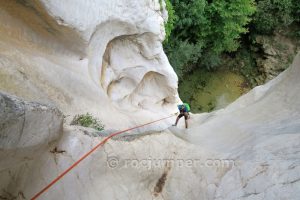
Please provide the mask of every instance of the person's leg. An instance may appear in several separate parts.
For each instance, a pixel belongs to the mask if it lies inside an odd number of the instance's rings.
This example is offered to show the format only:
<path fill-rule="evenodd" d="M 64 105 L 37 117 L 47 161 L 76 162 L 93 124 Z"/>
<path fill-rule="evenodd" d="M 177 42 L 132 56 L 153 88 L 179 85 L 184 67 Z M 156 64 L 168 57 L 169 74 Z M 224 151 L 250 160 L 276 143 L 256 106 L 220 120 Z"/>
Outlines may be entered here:
<path fill-rule="evenodd" d="M 178 122 L 180 118 L 178 116 L 174 125 L 177 126 Z"/>
<path fill-rule="evenodd" d="M 179 114 L 174 125 L 175 126 L 177 126 L 179 120 L 183 115 L 184 114 Z"/>
<path fill-rule="evenodd" d="M 187 130 L 188 127 L 188 113 L 184 113 L 185 121 L 185 126 Z"/>

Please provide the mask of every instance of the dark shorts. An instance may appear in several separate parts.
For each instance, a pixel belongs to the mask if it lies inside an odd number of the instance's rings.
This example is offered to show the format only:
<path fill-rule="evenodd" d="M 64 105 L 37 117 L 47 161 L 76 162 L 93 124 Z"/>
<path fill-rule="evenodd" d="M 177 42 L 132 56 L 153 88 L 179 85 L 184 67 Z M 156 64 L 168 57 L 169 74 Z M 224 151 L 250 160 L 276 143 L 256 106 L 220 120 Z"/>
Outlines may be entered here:
<path fill-rule="evenodd" d="M 188 118 L 188 113 L 186 112 L 182 113 L 181 112 L 178 116 L 178 118 L 180 118 L 184 116 L 186 121 Z"/>

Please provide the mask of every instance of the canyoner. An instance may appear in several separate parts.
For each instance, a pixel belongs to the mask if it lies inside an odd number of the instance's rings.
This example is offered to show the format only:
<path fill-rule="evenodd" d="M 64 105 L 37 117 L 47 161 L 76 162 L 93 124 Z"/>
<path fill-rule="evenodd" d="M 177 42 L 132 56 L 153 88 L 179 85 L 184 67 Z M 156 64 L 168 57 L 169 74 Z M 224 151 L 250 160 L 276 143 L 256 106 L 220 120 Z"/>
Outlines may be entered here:
<path fill-rule="evenodd" d="M 175 125 L 174 123 L 173 126 L 177 126 L 179 119 L 184 116 L 185 120 L 185 127 L 187 130 L 188 126 L 188 120 L 190 117 L 189 113 L 190 111 L 190 107 L 188 103 L 185 103 L 181 104 L 177 106 L 180 113 L 176 119 Z"/>

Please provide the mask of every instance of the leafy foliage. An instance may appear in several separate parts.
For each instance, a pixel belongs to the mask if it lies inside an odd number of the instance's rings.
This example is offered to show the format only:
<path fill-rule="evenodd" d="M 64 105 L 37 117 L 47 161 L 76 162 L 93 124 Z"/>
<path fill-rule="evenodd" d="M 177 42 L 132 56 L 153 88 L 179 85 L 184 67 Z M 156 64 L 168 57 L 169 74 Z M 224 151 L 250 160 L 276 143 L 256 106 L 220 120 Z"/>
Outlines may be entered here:
<path fill-rule="evenodd" d="M 207 51 L 207 53 L 206 51 L 202 57 L 201 63 L 205 68 L 209 70 L 213 70 L 217 68 L 221 63 L 221 59 L 219 54 L 215 54 L 217 53 L 211 51 Z"/>
<path fill-rule="evenodd" d="M 166 24 L 165 22 L 165 27 L 166 37 L 165 41 L 167 42 L 169 37 L 170 37 L 171 33 L 174 28 L 174 24 L 176 19 L 177 19 L 177 15 L 176 17 L 175 12 L 171 3 L 170 0 L 165 0 L 166 6 L 166 8 L 168 12 L 168 20 Z M 163 0 L 159 0 L 161 1 Z"/>
<path fill-rule="evenodd" d="M 164 43 L 164 47 L 171 63 L 180 78 L 185 74 L 197 67 L 209 69 L 207 70 L 215 69 L 222 64 L 221 59 L 224 53 L 236 53 L 241 45 L 241 42 L 250 49 L 250 46 L 255 40 L 257 34 L 269 34 L 280 27 L 286 26 L 292 23 L 300 23 L 300 0 L 165 0 L 169 14 L 169 24 L 165 25 L 168 38 Z M 300 27 L 292 34 L 300 37 Z"/>
<path fill-rule="evenodd" d="M 285 26 L 291 24 L 294 20 L 293 14 L 299 13 L 300 11 L 294 10 L 293 12 L 293 7 L 299 7 L 300 2 L 296 3 L 296 0 L 258 0 L 257 5 L 257 11 L 254 17 L 253 26 L 254 24 L 253 31 L 264 34 L 269 34 L 273 32 L 277 27 L 281 26 Z"/>
<path fill-rule="evenodd" d="M 293 11 L 292 13 L 295 20 L 295 21 L 300 22 L 300 0 L 293 0 Z"/>
<path fill-rule="evenodd" d="M 193 106 L 200 105 L 198 100 L 204 98 L 193 95 L 203 87 L 201 83 L 208 83 L 206 76 L 213 76 L 217 74 L 221 71 L 228 70 L 240 75 L 245 78 L 240 87 L 253 87 L 263 82 L 265 77 L 261 68 L 261 61 L 265 59 L 265 54 L 263 44 L 257 40 L 260 36 L 267 37 L 275 31 L 281 35 L 282 31 L 289 30 L 284 35 L 296 41 L 300 34 L 300 0 L 167 0 L 172 6 L 172 19 L 172 27 L 168 31 L 173 29 L 172 33 L 167 32 L 168 40 L 164 42 L 164 48 L 169 58 L 170 62 L 177 73 L 181 82 L 179 86 L 179 91 L 182 98 L 189 102 L 197 102 Z M 215 102 L 211 101 L 209 106 L 206 102 L 196 109 L 200 110 L 209 110 L 213 108 Z M 184 85 L 187 87 L 180 87 Z"/>
<path fill-rule="evenodd" d="M 197 43 L 199 37 L 197 36 L 202 32 L 200 32 L 202 24 L 203 21 L 206 20 L 205 15 L 205 10 L 206 4 L 207 4 L 205 0 L 171 0 L 172 3 L 177 16 L 175 25 L 174 30 L 172 34 L 172 39 L 178 39 L 182 41 L 187 41 L 190 43 Z"/>
<path fill-rule="evenodd" d="M 185 73 L 189 72 L 192 68 L 191 66 L 195 65 L 197 63 L 198 59 L 201 54 L 202 49 L 200 44 L 195 44 L 189 43 L 186 41 L 175 41 L 172 45 L 168 45 L 166 50 L 168 53 L 169 58 L 170 62 L 177 74 L 180 80 L 184 74 Z"/>
<path fill-rule="evenodd" d="M 99 131 L 100 131 L 104 130 L 104 126 L 101 121 L 93 117 L 91 114 L 87 113 L 86 114 L 80 115 L 76 115 L 73 120 L 72 119 L 71 125 L 78 125 L 80 126 L 93 128 Z"/>
<path fill-rule="evenodd" d="M 204 23 L 201 25 L 205 28 L 202 32 L 201 38 L 208 42 L 207 46 L 214 52 L 219 53 L 226 51 L 231 52 L 236 51 L 239 46 L 239 41 L 240 35 L 248 31 L 245 26 L 251 21 L 250 17 L 255 11 L 254 1 L 250 0 L 233 0 L 227 1 L 215 1 L 208 6 L 206 13 L 207 18 L 209 19 L 209 23 Z"/>
<path fill-rule="evenodd" d="M 199 66 L 203 66 L 209 69 L 216 67 L 219 63 L 219 55 L 223 52 L 227 52 L 236 51 L 239 46 L 239 41 L 240 35 L 247 32 L 247 28 L 245 27 L 250 21 L 250 17 L 255 11 L 254 0 L 221 0 L 217 1 L 197 0 L 171 0 L 176 14 L 174 29 L 167 43 L 164 45 L 171 63 L 177 72 L 178 73 L 184 73 L 185 71 L 189 71 L 191 67 L 198 65 Z M 189 68 L 188 70 L 184 69 Z"/>

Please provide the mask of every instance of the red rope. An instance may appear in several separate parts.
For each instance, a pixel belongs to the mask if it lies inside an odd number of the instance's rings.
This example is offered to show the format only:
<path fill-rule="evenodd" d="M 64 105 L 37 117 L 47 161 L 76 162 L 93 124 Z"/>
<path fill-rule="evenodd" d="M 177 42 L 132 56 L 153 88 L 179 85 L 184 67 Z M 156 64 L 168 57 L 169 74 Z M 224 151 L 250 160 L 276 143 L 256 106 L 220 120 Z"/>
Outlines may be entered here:
<path fill-rule="evenodd" d="M 95 147 L 85 154 L 78 160 L 76 162 L 63 172 L 56 178 L 39 192 L 33 197 L 32 196 L 31 200 L 35 200 L 36 199 L 50 188 L 57 182 L 61 179 L 69 172 L 74 168 L 82 161 L 95 151 L 95 150 L 101 146 L 103 146 L 107 141 L 113 137 L 128 131 L 136 129 L 147 125 L 151 124 L 170 118 L 174 116 L 174 113 L 173 115 L 157 120 L 144 124 L 134 127 L 124 130 L 114 133 L 113 133 L 107 137 L 98 144 Z"/>

